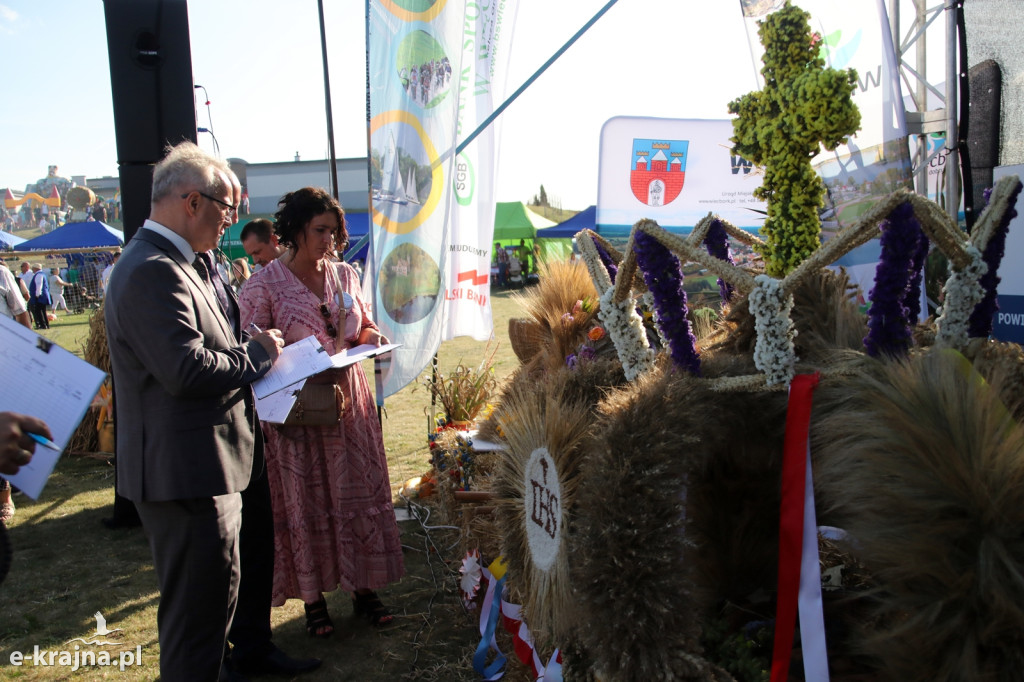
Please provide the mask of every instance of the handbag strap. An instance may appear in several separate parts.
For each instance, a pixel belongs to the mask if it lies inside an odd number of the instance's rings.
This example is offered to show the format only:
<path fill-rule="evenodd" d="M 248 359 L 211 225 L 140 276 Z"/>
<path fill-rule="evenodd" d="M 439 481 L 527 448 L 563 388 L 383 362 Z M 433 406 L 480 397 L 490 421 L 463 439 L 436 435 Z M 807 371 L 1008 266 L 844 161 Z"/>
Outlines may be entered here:
<path fill-rule="evenodd" d="M 339 263 L 328 260 L 328 270 L 335 286 L 339 309 L 338 320 L 335 326 L 336 332 L 335 340 L 344 343 L 344 338 L 345 326 L 341 311 L 345 310 L 343 298 L 344 294 L 338 272 Z"/>

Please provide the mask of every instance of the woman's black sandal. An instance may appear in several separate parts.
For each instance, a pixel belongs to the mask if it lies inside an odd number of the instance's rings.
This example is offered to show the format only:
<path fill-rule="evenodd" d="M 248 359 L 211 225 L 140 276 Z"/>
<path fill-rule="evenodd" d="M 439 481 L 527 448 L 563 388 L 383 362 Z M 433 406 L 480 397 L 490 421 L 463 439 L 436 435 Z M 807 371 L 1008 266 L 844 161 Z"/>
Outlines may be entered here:
<path fill-rule="evenodd" d="M 334 631 L 334 627 L 328 613 L 325 599 L 322 595 L 319 600 L 313 604 L 304 604 L 306 619 L 306 631 L 309 636 L 323 638 L 329 637 Z"/>
<path fill-rule="evenodd" d="M 355 593 L 352 599 L 354 612 L 356 616 L 363 616 L 373 625 L 379 627 L 390 624 L 394 620 L 394 616 L 390 611 L 382 602 L 375 592 L 370 591 L 363 593 Z"/>

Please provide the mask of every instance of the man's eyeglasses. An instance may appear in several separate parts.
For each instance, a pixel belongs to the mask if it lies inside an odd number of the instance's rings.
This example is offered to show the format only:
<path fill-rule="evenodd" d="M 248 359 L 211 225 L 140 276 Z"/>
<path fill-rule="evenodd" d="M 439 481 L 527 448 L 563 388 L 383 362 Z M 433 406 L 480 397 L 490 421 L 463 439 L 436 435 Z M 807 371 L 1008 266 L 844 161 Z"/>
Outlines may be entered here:
<path fill-rule="evenodd" d="M 326 303 L 320 303 L 319 309 L 325 321 L 326 328 L 329 335 L 333 337 L 337 335 L 337 330 L 332 322 L 331 315 Z"/>
<path fill-rule="evenodd" d="M 238 206 L 230 204 L 205 193 L 197 190 L 196 193 L 205 198 L 218 204 L 227 209 L 226 215 L 233 216 L 237 214 Z M 190 192 L 181 195 L 182 199 L 187 198 Z"/>

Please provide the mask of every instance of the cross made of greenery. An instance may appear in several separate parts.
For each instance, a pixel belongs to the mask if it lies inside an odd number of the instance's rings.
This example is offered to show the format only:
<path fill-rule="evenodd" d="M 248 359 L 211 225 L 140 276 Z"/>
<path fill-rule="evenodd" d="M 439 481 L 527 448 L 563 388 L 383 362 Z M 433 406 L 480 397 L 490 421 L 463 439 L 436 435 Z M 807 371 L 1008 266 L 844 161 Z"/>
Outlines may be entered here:
<path fill-rule="evenodd" d="M 768 215 L 761 233 L 765 234 L 765 244 L 761 252 L 766 264 L 766 274 L 782 278 L 820 246 L 820 222 L 818 211 L 823 204 L 824 186 L 810 164 L 822 144 L 829 150 L 834 149 L 860 128 L 860 114 L 851 97 L 858 79 L 855 71 L 826 68 L 820 53 L 820 36 L 811 32 L 807 12 L 787 2 L 785 6 L 759 23 L 759 37 L 765 49 L 761 73 L 764 79 L 764 89 L 749 93 L 729 103 L 729 112 L 739 116 L 733 120 L 735 153 L 764 168 L 764 182 L 753 195 L 768 202 Z"/>

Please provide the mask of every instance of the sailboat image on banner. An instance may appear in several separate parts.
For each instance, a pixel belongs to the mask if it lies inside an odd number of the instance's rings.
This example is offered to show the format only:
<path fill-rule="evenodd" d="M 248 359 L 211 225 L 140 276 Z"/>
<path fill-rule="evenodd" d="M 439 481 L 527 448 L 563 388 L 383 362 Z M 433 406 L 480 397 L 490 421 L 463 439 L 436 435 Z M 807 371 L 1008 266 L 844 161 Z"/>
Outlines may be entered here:
<path fill-rule="evenodd" d="M 410 168 L 404 187 L 404 197 L 409 203 L 420 204 L 417 187 L 416 176 L 416 168 Z"/>
<path fill-rule="evenodd" d="M 393 132 L 392 132 L 381 163 L 381 186 L 378 194 L 375 198 L 381 201 L 403 205 L 408 203 L 407 194 L 402 178 L 399 165 L 399 158 Z"/>

